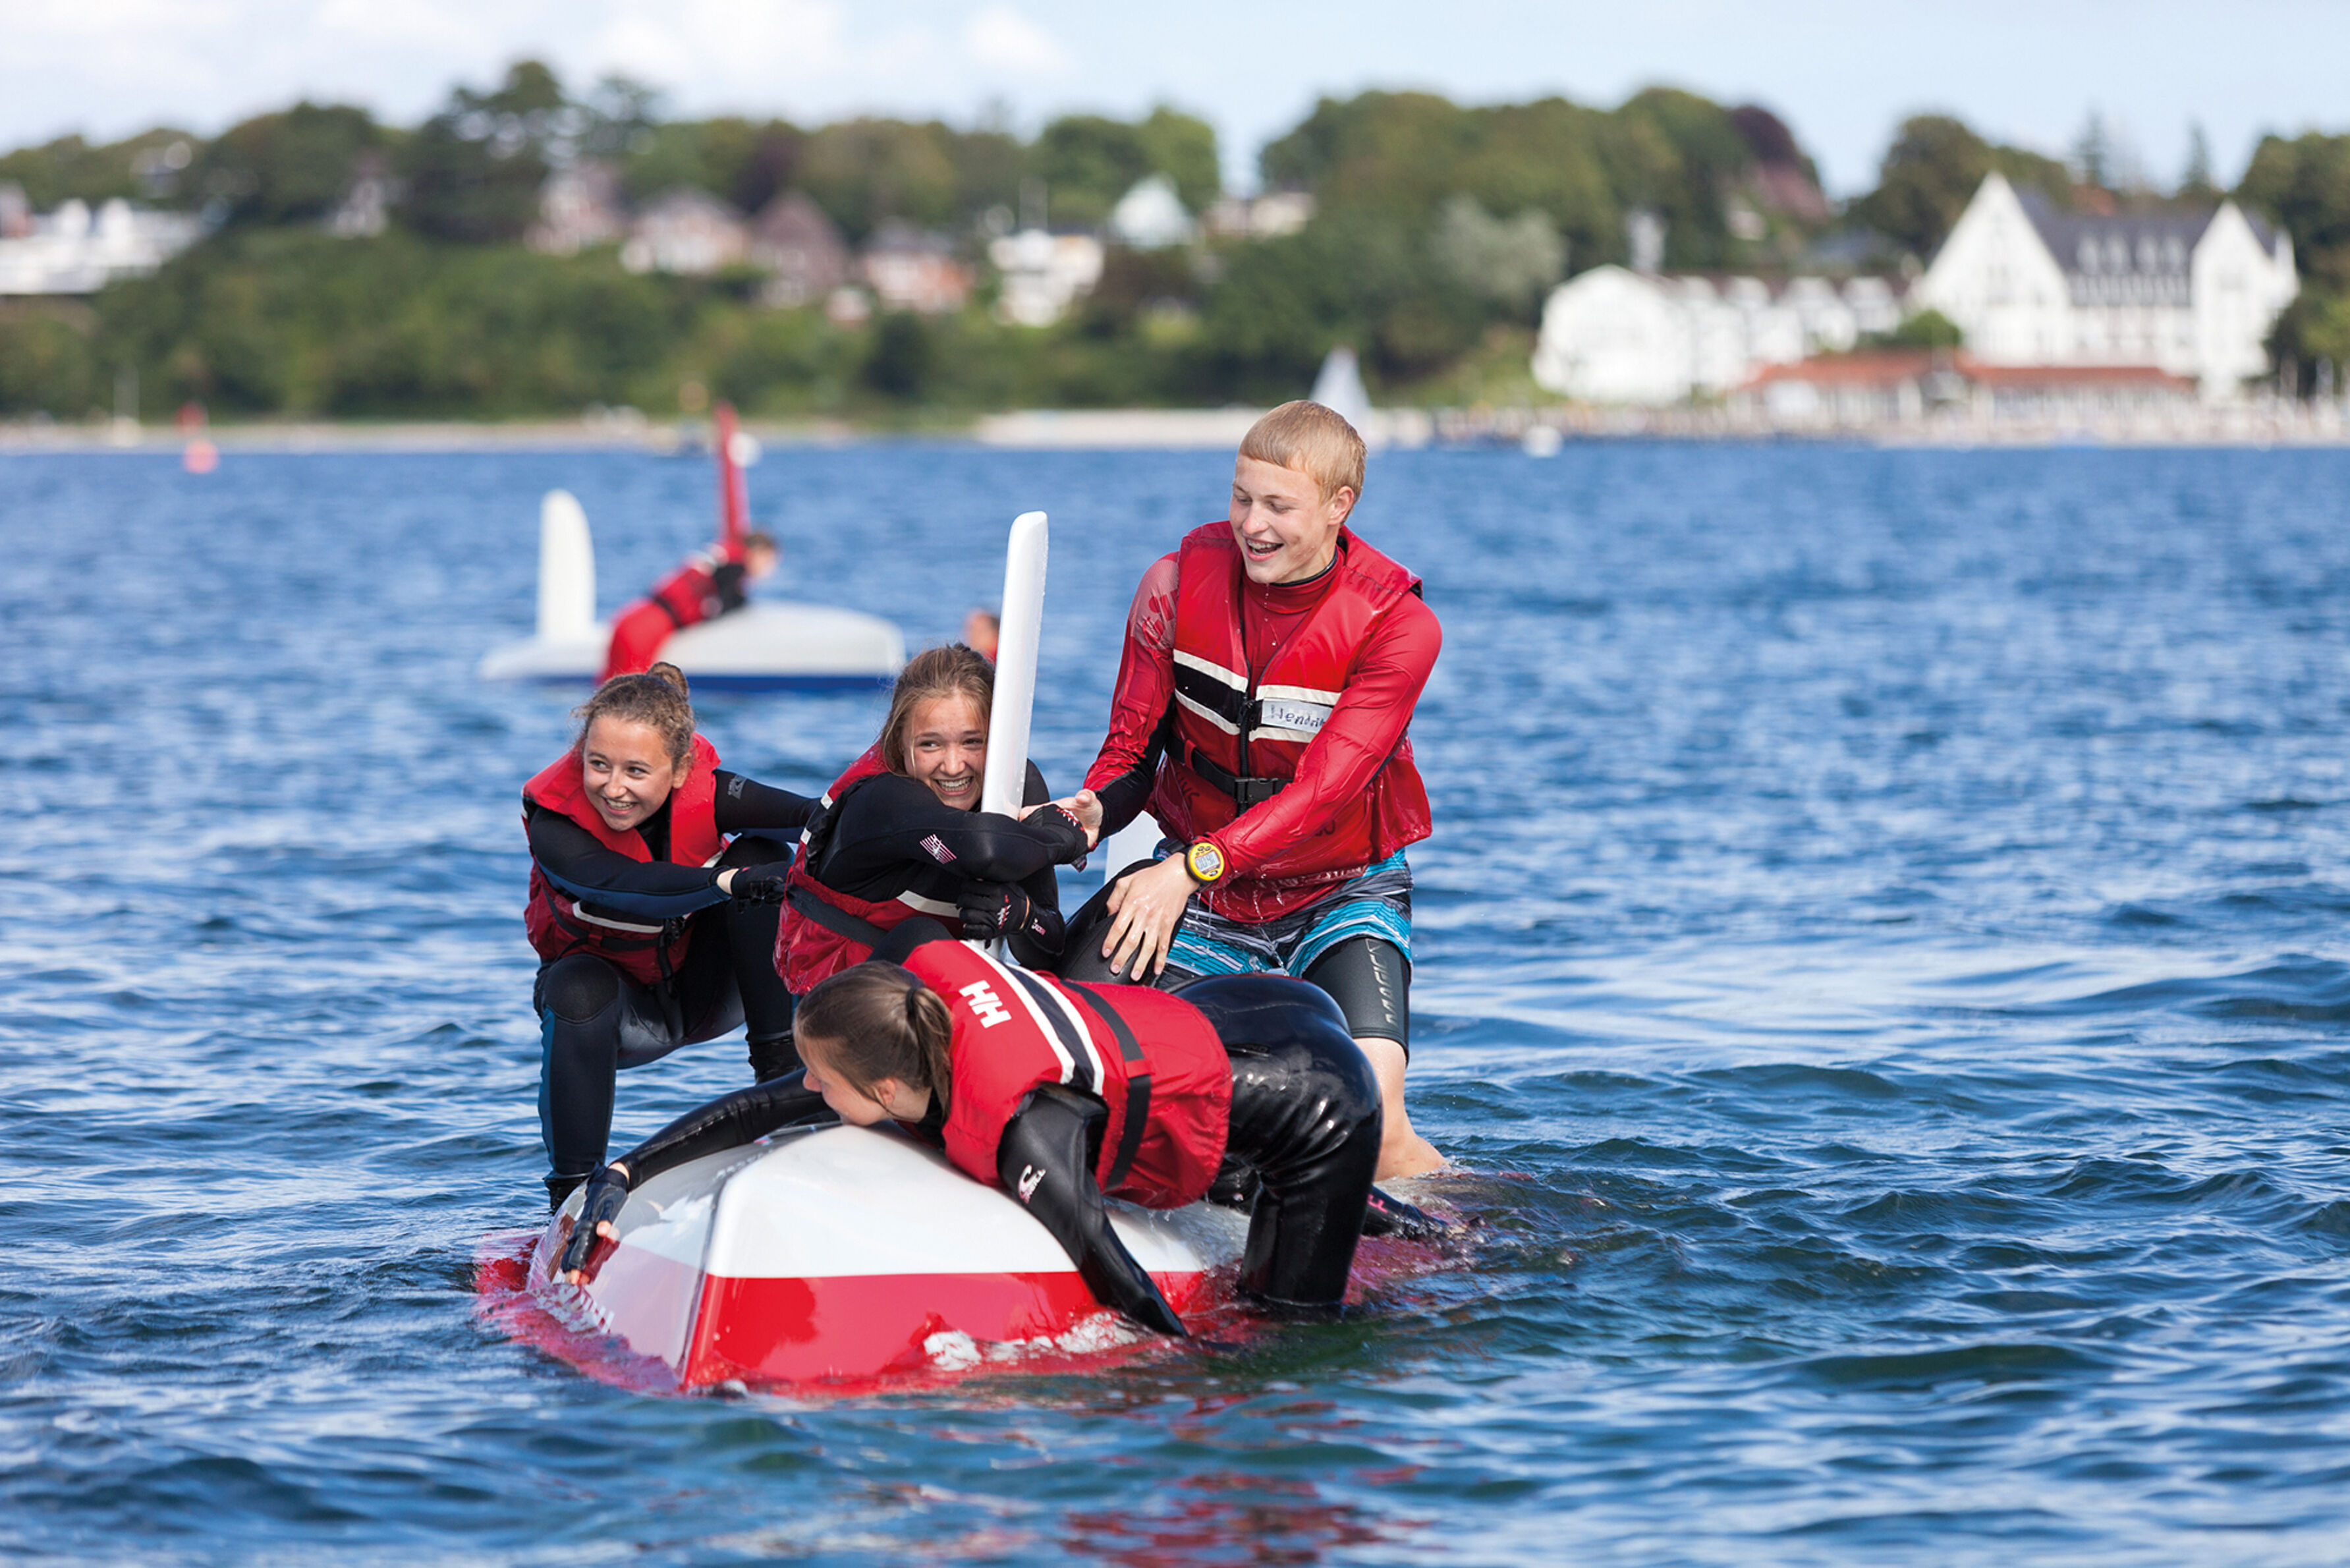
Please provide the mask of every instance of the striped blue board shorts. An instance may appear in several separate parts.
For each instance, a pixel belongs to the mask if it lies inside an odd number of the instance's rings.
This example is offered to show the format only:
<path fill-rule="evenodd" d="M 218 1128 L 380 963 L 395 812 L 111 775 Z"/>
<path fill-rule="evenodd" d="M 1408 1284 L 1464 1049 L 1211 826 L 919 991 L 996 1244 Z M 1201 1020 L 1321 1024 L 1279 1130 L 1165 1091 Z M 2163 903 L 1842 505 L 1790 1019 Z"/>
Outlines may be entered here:
<path fill-rule="evenodd" d="M 1305 908 L 1270 921 L 1243 924 L 1210 912 L 1196 900 L 1188 905 L 1174 935 L 1168 959 L 1170 966 L 1201 976 L 1271 972 L 1303 977 L 1332 946 L 1357 937 L 1373 937 L 1395 945 L 1409 964 L 1411 956 L 1410 873 L 1404 852 L 1400 850 Z"/>

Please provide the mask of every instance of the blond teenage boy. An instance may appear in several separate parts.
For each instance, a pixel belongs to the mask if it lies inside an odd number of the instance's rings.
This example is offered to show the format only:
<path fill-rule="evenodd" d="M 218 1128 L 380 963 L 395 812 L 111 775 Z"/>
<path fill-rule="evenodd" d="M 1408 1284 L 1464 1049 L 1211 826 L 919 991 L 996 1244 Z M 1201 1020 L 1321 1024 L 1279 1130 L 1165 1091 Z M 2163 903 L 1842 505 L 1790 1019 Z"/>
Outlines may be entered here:
<path fill-rule="evenodd" d="M 1317 403 L 1295 401 L 1271 411 L 1247 433 L 1237 456 L 1228 521 L 1198 528 L 1147 571 L 1132 603 L 1108 734 L 1086 782 L 1104 801 L 1106 836 L 1148 807 L 1173 851 L 1118 881 L 1101 952 L 1118 972 L 1170 986 L 1209 974 L 1291 973 L 1332 995 L 1378 1078 L 1385 1116 L 1379 1179 L 1438 1168 L 1443 1158 L 1412 1128 L 1405 1105 L 1410 961 L 1409 871 L 1403 849 L 1430 833 L 1430 806 L 1407 734 L 1410 718 L 1441 646 L 1440 627 L 1421 599 L 1419 580 L 1346 527 L 1363 486 L 1364 442 L 1342 417 Z"/>

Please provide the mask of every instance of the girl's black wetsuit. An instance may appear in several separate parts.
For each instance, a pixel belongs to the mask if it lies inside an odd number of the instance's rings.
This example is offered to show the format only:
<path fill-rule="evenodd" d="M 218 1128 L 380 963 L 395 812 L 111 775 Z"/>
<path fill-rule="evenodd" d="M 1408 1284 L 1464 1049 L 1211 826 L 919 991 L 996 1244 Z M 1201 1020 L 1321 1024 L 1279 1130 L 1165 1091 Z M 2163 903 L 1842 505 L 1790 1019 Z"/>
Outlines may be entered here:
<path fill-rule="evenodd" d="M 1007 935 L 1013 953 L 1028 967 L 1050 968 L 1062 951 L 1063 929 L 1055 866 L 1082 858 L 1087 848 L 1085 834 L 1062 810 L 1037 811 L 1024 819 L 949 806 L 919 779 L 886 773 L 864 778 L 838 799 L 827 821 L 812 833 L 806 873 L 824 887 L 868 904 L 901 903 L 909 915 L 927 914 L 969 935 Z M 776 966 L 802 993 L 863 952 L 869 940 L 830 964 L 786 961 Z M 1023 805 L 1036 805 L 1052 799 L 1041 772 L 1031 763 L 1027 771 Z M 796 898 L 794 908 L 834 935 L 842 934 L 837 919 Z M 812 932 L 829 951 L 838 947 Z"/>
<path fill-rule="evenodd" d="M 714 775 L 713 815 L 719 832 L 738 836 L 712 867 L 667 863 L 671 815 L 667 803 L 637 830 L 653 857 L 643 863 L 610 849 L 562 814 L 525 801 L 531 856 L 549 882 L 596 911 L 646 923 L 681 922 L 689 943 L 676 971 L 654 985 L 642 984 L 593 952 L 575 951 L 543 965 L 533 998 L 542 1023 L 541 1126 L 549 1162 L 547 1186 L 557 1200 L 602 1161 L 610 1131 L 616 1074 L 748 1023 L 750 1063 L 759 1077 L 772 1077 L 798 1065 L 790 1040 L 793 1001 L 772 968 L 779 904 L 730 897 L 716 886 L 720 871 L 744 867 L 738 881 L 781 878 L 792 855 L 789 836 L 816 809 L 807 798 L 720 769 Z"/>

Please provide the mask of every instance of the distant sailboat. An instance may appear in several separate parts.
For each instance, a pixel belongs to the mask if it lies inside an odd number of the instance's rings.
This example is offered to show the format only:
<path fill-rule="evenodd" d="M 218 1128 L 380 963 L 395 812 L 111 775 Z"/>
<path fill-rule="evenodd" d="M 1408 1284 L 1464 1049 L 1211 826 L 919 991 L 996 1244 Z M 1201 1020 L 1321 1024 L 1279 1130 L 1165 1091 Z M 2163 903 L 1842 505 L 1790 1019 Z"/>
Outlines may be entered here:
<path fill-rule="evenodd" d="M 1368 436 L 1367 425 L 1373 409 L 1360 373 L 1357 354 L 1351 347 L 1341 345 L 1333 348 L 1325 358 L 1309 399 L 1336 412 L 1361 434 Z"/>

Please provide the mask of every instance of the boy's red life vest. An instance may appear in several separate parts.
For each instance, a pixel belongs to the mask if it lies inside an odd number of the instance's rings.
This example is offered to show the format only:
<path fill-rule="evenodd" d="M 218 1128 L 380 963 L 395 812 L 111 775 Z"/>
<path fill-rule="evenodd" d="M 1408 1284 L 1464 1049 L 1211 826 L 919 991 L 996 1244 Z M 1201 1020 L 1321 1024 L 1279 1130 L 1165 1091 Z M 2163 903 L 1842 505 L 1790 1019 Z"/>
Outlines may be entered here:
<path fill-rule="evenodd" d="M 991 1185 L 998 1182 L 997 1155 L 1004 1128 L 1027 1095 L 1045 1085 L 1063 1085 L 1102 1099 L 1109 1111 L 1094 1174 L 1102 1191 L 1152 1209 L 1172 1209 L 1202 1198 L 1217 1175 L 1228 1137 L 1232 1089 L 1231 1058 L 1203 1014 L 1179 997 L 1143 986 L 1080 984 L 1002 964 L 962 944 L 933 941 L 914 949 L 905 966 L 949 1004 L 952 1080 L 943 1133 L 945 1152 L 961 1169 Z"/>
<path fill-rule="evenodd" d="M 1243 564 L 1228 522 L 1194 529 L 1180 546 L 1174 636 L 1174 753 L 1160 771 L 1148 808 L 1180 843 L 1212 834 L 1247 809 L 1230 786 L 1238 779 L 1287 781 L 1331 715 L 1381 618 L 1419 584 L 1413 575 L 1348 532 L 1341 532 L 1335 580 L 1326 597 L 1253 683 L 1241 630 Z M 1406 735 L 1361 795 L 1333 804 L 1327 824 L 1241 876 L 1252 884 L 1295 888 L 1342 882 L 1430 833 L 1431 810 Z M 1217 888 L 1202 895 L 1210 909 L 1218 908 Z"/>
<path fill-rule="evenodd" d="M 715 570 L 730 557 L 725 551 L 698 553 L 654 587 L 647 597 L 626 607 L 615 616 L 605 667 L 599 680 L 644 671 L 653 663 L 662 644 L 675 632 L 710 618 L 719 606 Z"/>
<path fill-rule="evenodd" d="M 821 981 L 870 957 L 876 941 L 897 925 L 920 913 L 940 920 L 952 936 L 960 937 L 962 929 L 956 911 L 925 899 L 917 904 L 910 893 L 882 900 L 868 900 L 838 891 L 820 881 L 811 869 L 828 846 L 843 800 L 864 782 L 889 771 L 877 742 L 850 765 L 824 794 L 818 813 L 802 831 L 800 850 L 786 874 L 786 902 L 778 927 L 774 963 L 788 992 L 801 996 Z"/>
<path fill-rule="evenodd" d="M 552 884 L 534 862 L 525 916 L 526 935 L 545 963 L 576 951 L 595 952 L 642 984 L 653 984 L 681 964 L 688 942 L 681 922 L 649 924 L 596 911 Z M 687 776 L 670 795 L 669 863 L 702 867 L 713 863 L 727 845 L 714 822 L 714 776 L 720 760 L 712 745 L 696 733 Z M 587 794 L 578 753 L 573 751 L 547 766 L 525 785 L 525 800 L 572 820 L 608 848 L 646 864 L 653 855 L 638 830 L 614 831 L 606 825 Z"/>

